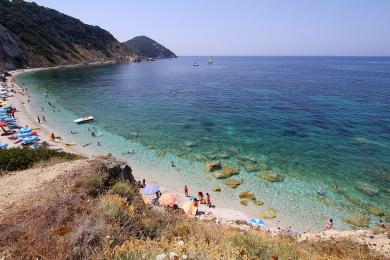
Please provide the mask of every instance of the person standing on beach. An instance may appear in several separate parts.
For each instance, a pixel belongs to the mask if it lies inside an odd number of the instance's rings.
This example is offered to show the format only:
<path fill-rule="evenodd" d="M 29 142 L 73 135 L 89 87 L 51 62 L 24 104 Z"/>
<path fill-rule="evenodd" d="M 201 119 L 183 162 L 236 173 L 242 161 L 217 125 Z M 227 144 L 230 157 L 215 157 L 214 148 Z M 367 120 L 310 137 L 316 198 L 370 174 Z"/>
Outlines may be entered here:
<path fill-rule="evenodd" d="M 41 121 L 39 116 L 37 116 L 38 123 L 41 124 Z"/>
<path fill-rule="evenodd" d="M 325 228 L 325 230 L 329 230 L 332 229 L 333 225 L 333 220 L 331 217 L 327 222 Z"/>
<path fill-rule="evenodd" d="M 188 197 L 188 193 L 189 191 L 187 186 L 185 184 L 184 190 L 185 196 Z"/>
<path fill-rule="evenodd" d="M 206 206 L 207 204 L 210 209 L 211 207 L 211 201 L 210 194 L 208 193 L 206 193 Z"/>
<path fill-rule="evenodd" d="M 45 116 L 42 116 L 43 121 L 46 123 Z"/>

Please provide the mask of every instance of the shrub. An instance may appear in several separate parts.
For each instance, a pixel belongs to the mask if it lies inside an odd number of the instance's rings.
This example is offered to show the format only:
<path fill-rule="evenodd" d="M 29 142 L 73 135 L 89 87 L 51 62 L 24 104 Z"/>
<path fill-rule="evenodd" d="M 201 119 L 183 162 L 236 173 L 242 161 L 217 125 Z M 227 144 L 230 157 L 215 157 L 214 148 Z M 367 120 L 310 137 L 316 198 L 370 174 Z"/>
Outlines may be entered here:
<path fill-rule="evenodd" d="M 51 158 L 61 158 L 65 160 L 72 160 L 79 159 L 80 156 L 73 154 L 68 153 L 61 151 L 43 148 L 38 149 L 34 150 L 18 148 L 12 148 L 5 150 L 0 150 L 0 170 L 10 171 L 23 170 L 33 165 L 33 163 L 44 160 L 47 160 Z"/>
<path fill-rule="evenodd" d="M 99 194 L 100 191 L 103 186 L 103 177 L 97 174 L 91 174 L 93 175 L 86 176 L 83 183 L 86 190 L 88 194 L 93 195 L 95 195 Z"/>
<path fill-rule="evenodd" d="M 122 220 L 127 217 L 128 205 L 126 201 L 121 197 L 117 195 L 107 195 L 101 199 L 98 205 L 98 209 L 101 216 L 106 220 Z"/>
<path fill-rule="evenodd" d="M 243 234 L 238 234 L 233 237 L 231 242 L 232 242 L 233 247 L 235 247 L 239 249 L 241 254 L 244 255 L 248 255 L 262 259 L 266 259 L 267 254 L 268 246 L 263 242 L 259 238 L 247 233 L 241 233 Z"/>
<path fill-rule="evenodd" d="M 114 184 L 112 188 L 114 193 L 119 195 L 123 197 L 126 197 L 129 201 L 135 196 L 135 192 L 136 192 L 128 182 L 118 182 Z"/>

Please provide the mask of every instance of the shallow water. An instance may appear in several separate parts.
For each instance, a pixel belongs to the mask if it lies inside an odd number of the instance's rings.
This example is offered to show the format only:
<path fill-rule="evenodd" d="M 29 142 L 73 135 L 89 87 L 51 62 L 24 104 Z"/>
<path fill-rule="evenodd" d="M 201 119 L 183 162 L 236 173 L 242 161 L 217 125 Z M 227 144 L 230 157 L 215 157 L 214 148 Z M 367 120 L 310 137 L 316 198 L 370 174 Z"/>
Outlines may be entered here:
<path fill-rule="evenodd" d="M 266 207 L 277 207 L 282 222 L 303 230 L 319 230 L 329 216 L 335 218 L 337 228 L 351 228 L 343 220 L 344 216 L 356 211 L 366 212 L 367 205 L 374 206 L 386 211 L 390 210 L 390 73 L 390 58 L 324 57 L 217 57 L 213 65 L 207 65 L 207 57 L 186 57 L 152 62 L 52 70 L 22 74 L 17 80 L 30 87 L 34 98 L 32 108 L 37 113 L 45 115 L 49 122 L 60 132 L 78 131 L 72 138 L 80 144 L 92 142 L 88 149 L 101 153 L 109 152 L 142 166 L 151 168 L 162 181 L 181 188 L 184 183 L 209 191 L 213 184 L 220 183 L 223 188 L 222 194 L 212 194 L 218 200 L 255 216 Z M 224 164 L 242 170 L 238 177 L 244 179 L 244 184 L 233 190 L 223 185 L 223 181 L 215 179 L 205 172 L 205 163 L 219 158 Z M 238 192 L 251 189 L 259 198 L 265 201 L 265 205 L 244 207 L 239 204 Z M 261 171 L 275 172 L 285 177 L 283 182 L 273 183 L 266 182 L 256 175 Z M 73 124 L 72 120 L 84 115 L 93 115 L 96 119 L 93 124 L 79 126 Z M 377 194 L 369 195 L 357 190 L 358 182 L 369 183 Z M 365 205 L 355 205 L 344 196 L 351 195 L 363 201 Z M 254 164 L 260 169 L 251 173 L 245 171 L 247 164 Z M 94 126 L 100 138 L 92 138 L 87 129 Z M 324 196 L 317 196 L 315 191 L 324 186 Z M 130 149 L 136 150 L 134 155 L 125 154 Z M 171 169 L 169 161 L 174 161 L 177 167 Z M 191 66 L 194 61 L 200 63 L 199 67 Z M 49 108 L 47 101 L 51 102 L 56 108 Z M 373 223 L 378 217 L 370 214 Z M 173 88 L 178 92 L 172 96 Z M 335 191 L 335 184 L 341 191 Z"/>

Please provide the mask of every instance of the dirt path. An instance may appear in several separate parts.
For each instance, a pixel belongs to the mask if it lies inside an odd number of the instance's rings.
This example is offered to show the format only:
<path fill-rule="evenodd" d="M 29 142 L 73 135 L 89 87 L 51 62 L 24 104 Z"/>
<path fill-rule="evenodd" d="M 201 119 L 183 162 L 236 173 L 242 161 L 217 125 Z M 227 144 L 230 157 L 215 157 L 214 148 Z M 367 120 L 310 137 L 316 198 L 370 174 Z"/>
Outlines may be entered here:
<path fill-rule="evenodd" d="M 5 210 L 24 198 L 30 195 L 44 186 L 44 184 L 48 182 L 53 180 L 58 177 L 76 169 L 79 169 L 87 164 L 87 160 L 79 160 L 75 161 L 59 163 L 52 166 L 35 168 L 22 171 L 18 171 L 0 176 L 0 214 Z"/>

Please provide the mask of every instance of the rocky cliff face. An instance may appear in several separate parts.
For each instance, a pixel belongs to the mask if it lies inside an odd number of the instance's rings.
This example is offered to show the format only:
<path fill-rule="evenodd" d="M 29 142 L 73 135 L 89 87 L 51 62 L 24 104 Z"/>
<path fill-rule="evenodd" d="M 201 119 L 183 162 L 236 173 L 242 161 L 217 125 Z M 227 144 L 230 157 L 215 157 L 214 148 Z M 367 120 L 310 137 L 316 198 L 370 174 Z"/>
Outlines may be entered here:
<path fill-rule="evenodd" d="M 63 14 L 51 9 L 40 6 L 34 3 L 29 3 L 21 1 L 16 1 L 0 0 L 0 63 L 2 67 L 11 67 L 15 68 L 48 66 L 72 64 L 76 63 L 118 59 L 126 57 L 128 54 L 124 46 L 120 43 L 108 32 L 96 26 L 86 25 L 79 20 Z"/>
<path fill-rule="evenodd" d="M 154 58 L 158 59 L 163 58 L 176 58 L 177 56 L 171 51 L 155 41 L 145 36 L 138 36 L 128 41 L 123 43 L 126 47 L 129 52 L 134 53 L 140 56 L 148 58 Z"/>

